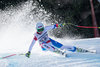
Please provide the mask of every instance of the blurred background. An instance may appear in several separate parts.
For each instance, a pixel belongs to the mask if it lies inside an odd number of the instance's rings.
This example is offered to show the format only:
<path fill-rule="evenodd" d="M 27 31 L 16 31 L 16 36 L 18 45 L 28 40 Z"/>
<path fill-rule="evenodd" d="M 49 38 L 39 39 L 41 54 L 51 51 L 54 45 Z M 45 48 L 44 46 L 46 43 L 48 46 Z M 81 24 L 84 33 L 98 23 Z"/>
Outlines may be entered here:
<path fill-rule="evenodd" d="M 32 7 L 37 6 L 37 8 L 31 10 L 30 12 L 34 12 L 35 15 L 39 13 L 40 11 L 41 13 L 41 8 L 43 12 L 44 11 L 46 12 L 41 14 L 45 15 L 44 14 L 49 14 L 49 18 L 44 22 L 51 24 L 49 25 L 53 24 L 58 23 L 70 23 L 72 24 L 65 25 L 64 28 L 54 30 L 49 33 L 53 36 L 55 36 L 59 38 L 63 38 L 63 37 L 67 36 L 71 38 L 75 37 L 78 38 L 90 38 L 99 37 L 100 33 L 100 29 L 97 28 L 98 31 L 94 30 L 94 28 L 83 28 L 77 27 L 74 25 L 82 26 L 86 26 L 99 27 L 100 25 L 100 0 L 31 0 L 32 1 L 32 5 L 31 7 Z M 18 6 L 25 2 L 30 1 L 28 0 L 0 0 L 0 9 L 1 11 L 10 10 L 7 8 L 16 8 L 16 6 Z M 93 8 L 95 13 L 94 22 L 93 20 L 91 9 L 92 9 L 91 5 L 91 1 L 92 1 Z M 45 19 L 46 17 L 47 16 L 43 16 L 41 20 Z M 93 25 L 93 21 L 94 23 L 96 21 L 97 26 Z M 28 8 L 24 8 L 24 9 L 31 8 L 29 7 L 27 7 Z M 26 24 L 30 24 L 28 21 Z M 17 8 L 17 9 L 21 7 L 22 6 L 18 7 Z M 37 18 L 39 18 L 38 16 Z M 6 22 L 5 24 L 7 24 Z M 80 36 L 82 37 L 79 37 Z"/>

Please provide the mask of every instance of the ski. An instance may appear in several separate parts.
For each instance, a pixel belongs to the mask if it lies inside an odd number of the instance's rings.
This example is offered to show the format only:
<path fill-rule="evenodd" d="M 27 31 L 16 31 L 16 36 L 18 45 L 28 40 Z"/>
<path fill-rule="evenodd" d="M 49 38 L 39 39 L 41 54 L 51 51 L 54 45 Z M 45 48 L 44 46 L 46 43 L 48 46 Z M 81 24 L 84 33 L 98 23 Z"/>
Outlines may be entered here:
<path fill-rule="evenodd" d="M 80 48 L 76 48 L 77 53 L 78 52 L 85 53 L 97 53 L 97 51 L 95 50 L 88 50 Z"/>
<path fill-rule="evenodd" d="M 97 54 L 97 51 L 95 50 L 88 50 L 88 52 Z"/>

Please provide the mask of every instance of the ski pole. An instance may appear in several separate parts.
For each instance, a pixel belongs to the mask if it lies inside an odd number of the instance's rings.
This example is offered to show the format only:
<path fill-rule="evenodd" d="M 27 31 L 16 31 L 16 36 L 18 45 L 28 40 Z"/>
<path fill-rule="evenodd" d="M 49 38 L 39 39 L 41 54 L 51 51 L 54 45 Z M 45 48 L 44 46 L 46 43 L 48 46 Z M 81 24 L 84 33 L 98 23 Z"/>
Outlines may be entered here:
<path fill-rule="evenodd" d="M 13 54 L 2 57 L 0 57 L 0 59 L 4 59 L 17 55 L 26 55 L 22 53 L 20 54 Z"/>
<path fill-rule="evenodd" d="M 100 29 L 100 27 L 96 27 L 90 26 L 80 26 L 70 23 L 66 23 L 68 24 L 81 28 L 96 28 Z"/>
<path fill-rule="evenodd" d="M 11 57 L 17 55 L 15 54 L 10 54 L 12 55 L 8 55 L 0 58 L 1 59 L 3 59 Z"/>

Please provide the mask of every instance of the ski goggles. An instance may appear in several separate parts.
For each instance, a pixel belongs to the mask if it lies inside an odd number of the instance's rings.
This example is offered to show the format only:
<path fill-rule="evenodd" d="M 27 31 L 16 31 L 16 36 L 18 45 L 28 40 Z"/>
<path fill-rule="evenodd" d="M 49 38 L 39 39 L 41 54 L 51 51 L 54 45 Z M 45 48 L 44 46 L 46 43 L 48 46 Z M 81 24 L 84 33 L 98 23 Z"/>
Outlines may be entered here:
<path fill-rule="evenodd" d="M 41 32 L 45 29 L 43 28 L 39 28 L 41 29 L 37 29 L 37 32 Z"/>

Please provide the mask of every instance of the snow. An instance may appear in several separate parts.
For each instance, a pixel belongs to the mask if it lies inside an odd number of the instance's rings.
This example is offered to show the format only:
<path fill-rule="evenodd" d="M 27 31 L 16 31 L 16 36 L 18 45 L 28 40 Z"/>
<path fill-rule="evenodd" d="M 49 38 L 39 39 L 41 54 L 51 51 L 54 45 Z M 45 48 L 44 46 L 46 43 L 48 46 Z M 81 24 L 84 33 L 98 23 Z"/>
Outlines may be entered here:
<path fill-rule="evenodd" d="M 63 57 L 65 56 L 58 55 L 54 53 L 49 52 L 45 52 L 41 51 L 41 49 L 37 46 L 35 47 L 35 45 L 33 50 L 32 49 L 32 53 L 30 58 L 28 58 L 23 55 L 18 55 L 10 57 L 6 59 L 1 59 L 0 62 L 0 67 L 34 67 L 32 66 L 37 67 L 81 67 L 79 66 L 86 67 L 100 67 L 100 51 L 99 53 L 100 49 L 100 45 L 99 42 L 100 38 L 94 38 L 90 39 L 86 39 L 74 40 L 70 40 L 70 41 L 66 39 L 66 40 L 64 39 L 62 43 L 67 44 L 65 45 L 69 44 L 72 45 L 76 44 L 75 45 L 75 46 L 87 49 L 96 49 L 98 52 L 98 54 L 86 53 L 76 53 L 68 52 L 68 57 Z M 15 52 L 9 53 L 7 53 L 9 50 L 7 47 L 6 50 L 8 49 L 8 51 L 6 51 L 6 53 L 1 53 L 0 55 L 1 57 L 4 56 L 11 54 L 14 54 Z M 21 53 L 20 52 L 16 52 L 16 53 L 17 54 Z M 13 49 L 14 47 L 13 45 L 13 47 L 11 46 Z M 35 49 L 37 49 L 36 50 L 34 51 L 34 49 Z M 71 43 L 75 43 L 73 44 L 71 44 Z M 38 45 L 39 44 L 34 44 L 37 45 Z M 37 50 L 37 51 L 36 53 L 35 51 Z M 60 40 L 59 38 L 58 41 Z M 23 46 L 25 46 L 24 44 Z M 5 47 L 4 45 L 3 47 Z M 24 49 L 26 49 L 25 47 Z"/>
<path fill-rule="evenodd" d="M 66 37 L 66 38 L 61 39 L 50 36 L 50 37 L 59 42 L 65 45 L 70 45 L 86 49 L 92 50 L 96 49 L 98 54 L 86 53 L 74 53 L 67 51 L 68 55 L 68 57 L 66 57 L 50 52 L 47 51 L 47 52 L 42 51 L 37 41 L 33 48 L 30 59 L 28 58 L 23 55 L 18 55 L 21 53 L 26 53 L 28 50 L 30 44 L 34 35 L 33 35 L 36 30 L 35 31 L 35 26 L 37 21 L 41 21 L 46 22 L 46 21 L 48 17 L 44 20 L 43 21 L 43 16 L 41 16 L 42 14 L 38 14 L 40 15 L 40 17 L 37 18 L 35 15 L 32 15 L 32 10 L 37 7 L 33 7 L 31 1 L 28 2 L 23 4 L 22 3 L 21 7 L 19 6 L 15 6 L 19 8 L 20 9 L 14 8 L 10 8 L 9 10 L 1 11 L 0 12 L 0 57 L 2 57 L 13 54 L 17 54 L 17 55 L 4 59 L 0 59 L 0 67 L 100 67 L 100 38 L 96 38 L 82 39 L 78 39 L 74 40 Z M 49 25 L 45 23 L 43 23 L 46 25 Z M 46 16 L 49 16 L 48 13 Z M 46 13 L 45 11 L 42 12 Z M 33 12 L 34 14 L 34 11 Z M 39 18 L 41 19 L 38 19 Z"/>

